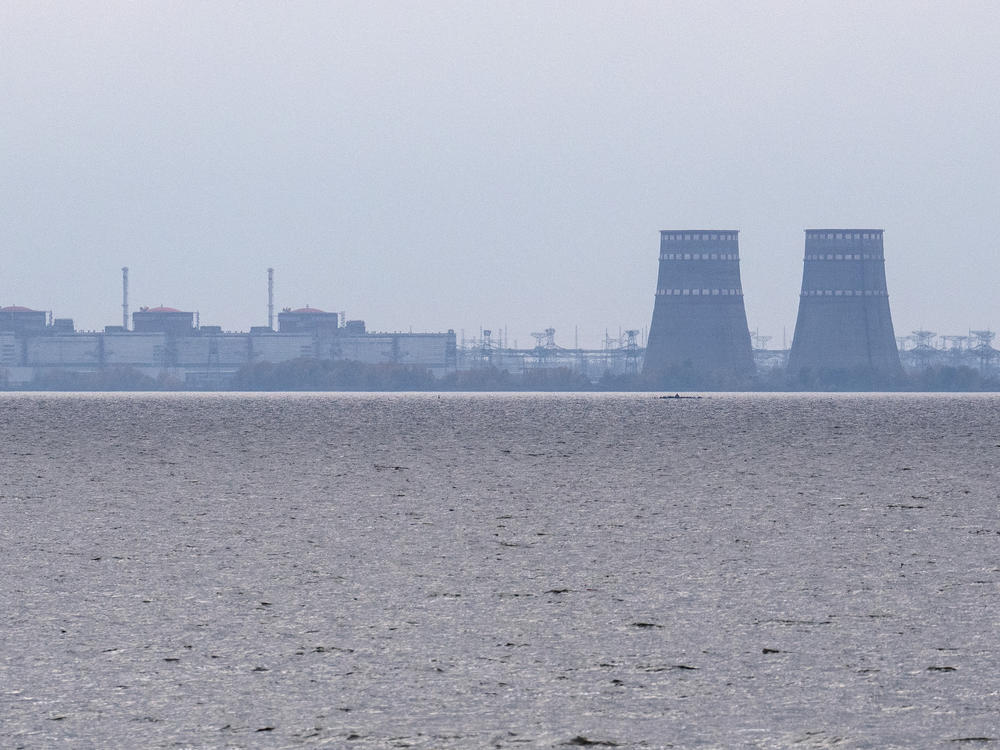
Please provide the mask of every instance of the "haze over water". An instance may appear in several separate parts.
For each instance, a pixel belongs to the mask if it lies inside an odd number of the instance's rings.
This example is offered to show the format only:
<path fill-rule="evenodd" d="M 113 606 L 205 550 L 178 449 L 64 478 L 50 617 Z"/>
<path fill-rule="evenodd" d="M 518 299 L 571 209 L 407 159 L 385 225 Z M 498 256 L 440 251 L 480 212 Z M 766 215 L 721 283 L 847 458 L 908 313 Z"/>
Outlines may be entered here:
<path fill-rule="evenodd" d="M 0 9 L 0 100 L 8 104 L 0 133 L 0 306 L 22 305 L 72 319 L 80 330 L 100 330 L 121 320 L 120 267 L 129 265 L 131 307 L 162 305 L 200 313 L 200 323 L 235 331 L 266 324 L 266 268 L 276 268 L 276 308 L 311 306 L 366 320 L 370 331 L 454 331 L 478 338 L 482 327 L 530 347 L 533 333 L 553 327 L 560 345 L 601 349 L 606 335 L 649 326 L 656 288 L 658 229 L 737 230 L 749 326 L 778 346 L 792 338 L 802 281 L 804 228 L 885 228 L 886 270 L 896 332 L 903 337 L 920 328 L 948 335 L 1000 327 L 995 299 L 1000 260 L 994 230 L 1000 193 L 1000 68 L 997 64 L 1000 8 L 991 0 L 841 2 L 597 2 L 593 0 L 403 3 L 380 0 L 144 3 L 94 0 L 85 3 L 7 2 Z"/>
<path fill-rule="evenodd" d="M 1000 398 L 992 395 L 714 395 L 696 400 L 664 400 L 648 395 L 229 394 L 0 395 L 0 416 L 9 436 L 0 455 L 0 605 L 0 745 L 7 747 L 556 747 L 593 742 L 624 747 L 953 747 L 999 745 Z"/>

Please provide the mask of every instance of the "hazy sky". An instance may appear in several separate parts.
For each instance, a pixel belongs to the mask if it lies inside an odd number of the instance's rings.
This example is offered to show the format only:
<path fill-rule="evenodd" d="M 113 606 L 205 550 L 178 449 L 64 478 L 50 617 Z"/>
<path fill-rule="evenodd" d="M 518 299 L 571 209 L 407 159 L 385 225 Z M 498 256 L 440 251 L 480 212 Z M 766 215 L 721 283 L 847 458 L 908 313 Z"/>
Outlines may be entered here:
<path fill-rule="evenodd" d="M 530 332 L 555 326 L 558 342 L 598 347 L 606 329 L 648 327 L 654 300 L 660 228 L 738 228 L 746 305 L 751 329 L 791 342 L 801 279 L 804 227 L 884 227 L 890 298 L 897 336 L 923 326 L 943 334 L 1000 326 L 997 289 L 1000 276 L 1000 2 L 440 2 L 0 2 L 0 302 L 50 310 L 88 330 L 120 322 L 120 266 L 130 266 L 132 306 L 164 304 L 200 312 L 201 322 L 239 331 L 266 323 L 266 267 L 276 268 L 276 307 L 310 305 L 364 319 L 377 330 L 507 329 L 511 344 L 531 345 Z"/>

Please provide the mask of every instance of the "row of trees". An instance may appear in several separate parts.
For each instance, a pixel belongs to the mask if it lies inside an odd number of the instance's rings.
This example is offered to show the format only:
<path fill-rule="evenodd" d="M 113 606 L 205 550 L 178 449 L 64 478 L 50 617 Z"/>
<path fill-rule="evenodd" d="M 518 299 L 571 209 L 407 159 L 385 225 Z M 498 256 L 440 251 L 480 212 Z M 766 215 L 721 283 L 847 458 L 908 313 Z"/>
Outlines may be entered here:
<path fill-rule="evenodd" d="M 1000 391 L 1000 378 L 965 366 L 934 366 L 910 373 L 897 381 L 880 380 L 865 370 L 837 370 L 803 371 L 794 376 L 778 369 L 747 375 L 698 372 L 689 367 L 677 367 L 658 377 L 606 373 L 595 383 L 568 367 L 531 369 L 519 374 L 491 367 L 450 373 L 438 379 L 426 368 L 395 364 L 371 364 L 342 360 L 299 359 L 278 363 L 259 362 L 242 367 L 231 379 L 204 389 L 244 391 L 676 391 L 974 391 Z M 150 391 L 191 389 L 186 384 L 165 374 L 153 378 L 133 368 L 123 367 L 87 372 L 56 369 L 39 374 L 27 390 L 96 391 Z M 0 387 L 6 387 L 0 371 Z"/>

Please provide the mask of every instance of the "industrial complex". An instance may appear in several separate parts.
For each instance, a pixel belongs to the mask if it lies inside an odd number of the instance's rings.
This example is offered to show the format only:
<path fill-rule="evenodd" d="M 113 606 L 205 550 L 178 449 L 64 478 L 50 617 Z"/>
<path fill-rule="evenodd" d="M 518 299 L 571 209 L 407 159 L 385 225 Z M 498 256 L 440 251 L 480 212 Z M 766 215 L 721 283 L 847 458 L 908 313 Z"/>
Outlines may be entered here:
<path fill-rule="evenodd" d="M 256 362 L 280 363 L 298 359 L 349 360 L 372 364 L 393 363 L 423 368 L 438 376 L 456 369 L 456 339 L 454 331 L 429 334 L 367 332 L 362 320 L 344 320 L 340 314 L 311 307 L 281 310 L 274 326 L 273 269 L 268 270 L 268 326 L 252 327 L 249 332 L 223 332 L 219 326 L 198 324 L 195 313 L 163 306 L 141 308 L 128 316 L 128 268 L 123 269 L 122 325 L 110 325 L 100 332 L 75 331 L 72 319 L 52 318 L 48 312 L 16 306 L 0 307 L 0 381 L 7 387 L 26 385 L 56 371 L 92 372 L 115 368 L 128 368 L 155 379 L 167 376 L 186 387 L 203 388 L 224 387 L 241 368 Z"/>
<path fill-rule="evenodd" d="M 645 341 L 637 328 L 605 336 L 603 349 L 591 350 L 557 345 L 553 327 L 536 334 L 533 348 L 510 348 L 502 331 L 481 330 L 469 339 L 450 330 L 438 333 L 369 332 L 363 320 L 346 320 L 344 314 L 307 306 L 274 312 L 274 269 L 268 269 L 267 326 L 252 326 L 248 332 L 226 332 L 213 325 L 202 325 L 196 313 L 164 306 L 129 309 L 127 268 L 122 268 L 122 321 L 98 331 L 76 331 L 72 320 L 22 306 L 0 307 L 0 389 L 32 388 L 59 381 L 59 375 L 129 374 L 181 388 L 218 389 L 232 387 L 243 371 L 258 365 L 304 362 L 352 362 L 367 366 L 405 367 L 439 379 L 469 373 L 502 373 L 507 380 L 479 379 L 480 384 L 576 387 L 600 381 L 609 387 L 696 388 L 811 387 L 896 387 L 907 371 L 939 367 L 976 369 L 982 376 L 996 377 L 1000 353 L 992 348 L 993 332 L 984 330 L 936 339 L 935 332 L 921 331 L 896 339 L 889 310 L 882 229 L 805 229 L 805 252 L 798 316 L 790 349 L 767 349 L 768 337 L 749 331 L 741 281 L 738 230 L 697 229 L 660 231 L 659 266 L 652 320 Z"/>

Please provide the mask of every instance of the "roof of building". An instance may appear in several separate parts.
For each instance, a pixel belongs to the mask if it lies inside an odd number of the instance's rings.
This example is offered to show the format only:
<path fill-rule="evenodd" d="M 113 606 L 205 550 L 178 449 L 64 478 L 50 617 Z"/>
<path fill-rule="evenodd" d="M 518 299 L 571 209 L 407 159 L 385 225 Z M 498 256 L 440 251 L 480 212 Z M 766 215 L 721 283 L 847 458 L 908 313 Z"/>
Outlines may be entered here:
<path fill-rule="evenodd" d="M 325 311 L 315 308 L 308 306 L 296 309 L 291 312 L 302 314 L 325 314 Z"/>
<path fill-rule="evenodd" d="M 8 306 L 6 307 L 0 308 L 0 312 L 38 312 L 32 309 L 22 306 Z"/>
<path fill-rule="evenodd" d="M 160 313 L 178 313 L 183 311 L 170 307 L 162 306 L 158 306 L 153 308 L 143 309 L 139 312 Z"/>

